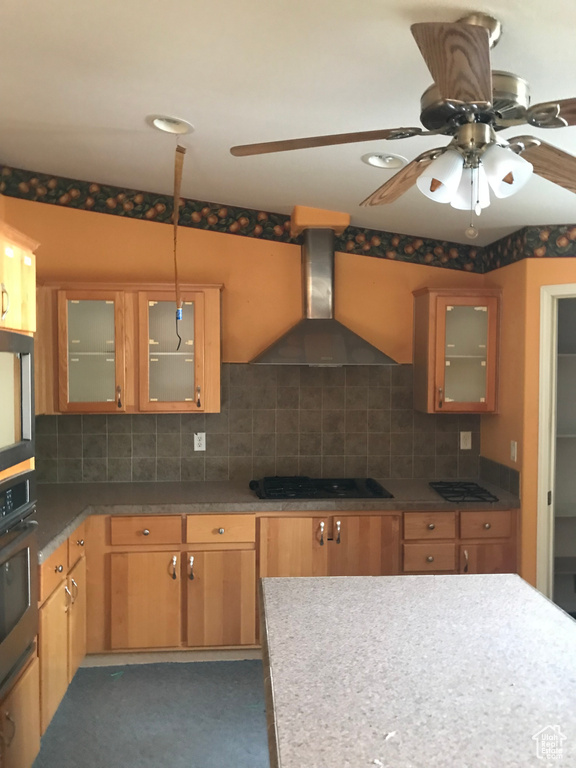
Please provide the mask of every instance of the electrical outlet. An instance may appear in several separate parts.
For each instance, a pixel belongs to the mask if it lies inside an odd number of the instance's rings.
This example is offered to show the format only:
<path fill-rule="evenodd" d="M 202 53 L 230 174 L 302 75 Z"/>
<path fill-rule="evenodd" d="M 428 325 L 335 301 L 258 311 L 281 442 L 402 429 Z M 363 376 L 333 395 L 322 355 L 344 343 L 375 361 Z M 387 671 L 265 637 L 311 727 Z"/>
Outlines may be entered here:
<path fill-rule="evenodd" d="M 194 433 L 194 451 L 206 451 L 206 434 L 202 432 Z"/>
<path fill-rule="evenodd" d="M 517 441 L 512 440 L 510 444 L 510 457 L 513 462 L 517 462 Z"/>
<path fill-rule="evenodd" d="M 472 446 L 472 439 L 470 431 L 460 431 L 460 450 L 471 450 Z"/>

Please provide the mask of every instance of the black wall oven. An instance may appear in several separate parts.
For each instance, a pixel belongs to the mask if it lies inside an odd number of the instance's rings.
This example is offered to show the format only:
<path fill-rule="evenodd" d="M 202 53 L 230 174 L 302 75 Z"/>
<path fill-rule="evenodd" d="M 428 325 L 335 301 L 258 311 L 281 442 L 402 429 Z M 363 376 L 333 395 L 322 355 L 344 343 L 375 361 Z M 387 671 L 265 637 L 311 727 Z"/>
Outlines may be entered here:
<path fill-rule="evenodd" d="M 0 391 L 1 395 L 0 412 L 0 471 L 9 469 L 15 465 L 34 456 L 34 343 L 32 338 L 23 334 L 0 330 Z"/>
<path fill-rule="evenodd" d="M 35 640 L 38 629 L 38 579 L 37 572 L 38 556 L 36 536 L 36 523 L 27 519 L 34 510 L 34 472 L 30 471 L 0 482 L 0 699 L 8 689 L 14 677 L 26 662 L 35 649 Z"/>

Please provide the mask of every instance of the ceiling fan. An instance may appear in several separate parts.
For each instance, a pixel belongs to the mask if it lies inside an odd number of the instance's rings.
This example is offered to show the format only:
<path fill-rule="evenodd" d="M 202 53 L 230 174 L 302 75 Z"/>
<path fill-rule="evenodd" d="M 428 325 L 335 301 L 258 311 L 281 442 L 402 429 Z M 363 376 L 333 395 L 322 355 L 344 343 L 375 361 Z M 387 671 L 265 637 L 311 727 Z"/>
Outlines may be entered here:
<path fill-rule="evenodd" d="M 230 151 L 235 157 L 366 141 L 399 139 L 437 134 L 453 137 L 448 145 L 423 152 L 363 201 L 360 205 L 371 206 L 392 203 L 415 184 L 428 198 L 478 213 L 490 203 L 490 187 L 496 197 L 508 197 L 524 185 L 533 173 L 576 193 L 576 157 L 569 154 L 535 137 L 522 135 L 506 140 L 496 132 L 513 126 L 527 124 L 539 128 L 555 128 L 576 125 L 576 98 L 551 101 L 530 106 L 529 84 L 519 76 L 504 71 L 491 71 L 490 50 L 497 42 L 501 33 L 500 21 L 482 13 L 473 13 L 453 23 L 418 23 L 411 26 L 411 31 L 435 83 L 422 94 L 420 120 L 425 129 L 414 127 L 367 131 L 234 146 Z"/>

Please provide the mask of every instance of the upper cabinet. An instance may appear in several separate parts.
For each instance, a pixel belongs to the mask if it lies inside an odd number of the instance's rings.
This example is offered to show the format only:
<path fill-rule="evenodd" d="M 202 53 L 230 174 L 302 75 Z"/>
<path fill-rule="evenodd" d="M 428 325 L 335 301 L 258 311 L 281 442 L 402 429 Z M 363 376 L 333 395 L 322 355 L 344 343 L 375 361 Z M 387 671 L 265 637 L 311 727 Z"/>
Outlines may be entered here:
<path fill-rule="evenodd" d="M 113 412 L 126 410 L 124 396 L 125 388 L 125 326 L 124 293 L 120 291 L 87 291 L 59 290 L 58 295 L 58 388 L 59 410 L 63 412 Z"/>
<path fill-rule="evenodd" d="M 4 223 L 0 222 L 0 328 L 21 331 L 34 332 L 36 328 L 36 305 L 35 294 L 36 286 L 34 250 L 38 247 L 38 243 Z"/>
<path fill-rule="evenodd" d="M 37 413 L 93 413 L 182 412 L 186 411 L 217 412 L 220 408 L 220 286 L 183 286 L 183 319 L 176 323 L 175 293 L 166 286 L 123 285 L 98 286 L 44 286 L 38 289 L 38 311 L 42 321 L 37 339 L 36 372 Z"/>
<path fill-rule="evenodd" d="M 453 289 L 437 290 L 423 289 L 414 293 L 414 406 L 416 410 L 432 413 L 494 413 L 497 409 L 497 373 L 500 291 L 493 289 L 465 290 Z"/>

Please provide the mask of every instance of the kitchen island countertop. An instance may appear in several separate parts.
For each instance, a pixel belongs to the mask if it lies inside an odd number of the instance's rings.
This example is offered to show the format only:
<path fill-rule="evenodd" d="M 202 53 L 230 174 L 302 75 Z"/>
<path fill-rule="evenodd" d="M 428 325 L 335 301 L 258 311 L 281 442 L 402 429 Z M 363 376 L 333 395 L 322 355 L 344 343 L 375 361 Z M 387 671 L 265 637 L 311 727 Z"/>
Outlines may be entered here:
<path fill-rule="evenodd" d="M 271 768 L 479 768 L 483 767 L 518 768 L 576 765 L 576 622 L 516 575 L 418 576 L 262 579 L 263 641 Z M 561 755 L 542 752 L 556 746 L 562 750 Z"/>
<path fill-rule="evenodd" d="M 259 498 L 248 487 L 248 483 L 231 481 L 126 483 L 88 483 L 39 485 L 37 489 L 38 505 L 34 519 L 38 521 L 38 541 L 41 561 L 57 548 L 89 514 L 189 514 L 289 512 L 380 511 L 438 511 L 470 509 L 514 509 L 520 506 L 518 497 L 487 483 L 480 483 L 498 496 L 499 501 L 492 504 L 469 503 L 459 504 L 447 502 L 428 486 L 428 480 L 412 480 L 378 479 L 393 495 L 394 499 L 300 500 L 275 501 Z"/>

